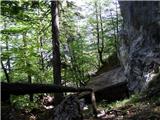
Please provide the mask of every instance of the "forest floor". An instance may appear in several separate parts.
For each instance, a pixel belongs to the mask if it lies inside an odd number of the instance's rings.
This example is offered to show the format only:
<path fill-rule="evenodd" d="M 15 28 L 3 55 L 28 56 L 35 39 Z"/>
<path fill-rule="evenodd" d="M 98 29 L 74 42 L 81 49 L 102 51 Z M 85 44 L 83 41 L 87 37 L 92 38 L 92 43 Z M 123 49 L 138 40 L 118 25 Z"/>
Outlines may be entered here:
<path fill-rule="evenodd" d="M 129 98 L 130 99 L 126 99 L 119 101 L 118 101 L 108 104 L 104 103 L 100 103 L 98 106 L 99 114 L 98 113 L 98 118 L 101 120 L 160 120 L 160 96 L 149 100 L 140 99 L 139 96 L 135 95 L 134 95 Z"/>
<path fill-rule="evenodd" d="M 93 118 L 93 117 L 91 109 L 90 109 L 83 111 L 84 119 L 85 120 L 160 120 L 160 97 L 157 97 L 153 99 L 147 100 L 140 99 L 135 95 L 133 96 L 132 96 L 128 99 L 123 99 L 125 100 L 118 101 L 111 103 L 104 102 L 98 103 L 98 118 Z M 50 117 L 53 113 L 53 109 L 47 110 L 43 108 L 35 109 L 35 108 L 30 111 L 26 110 L 25 108 L 20 110 L 18 109 L 16 109 L 8 105 L 2 104 L 1 107 L 1 118 L 4 120 L 51 120 L 51 117 Z"/>

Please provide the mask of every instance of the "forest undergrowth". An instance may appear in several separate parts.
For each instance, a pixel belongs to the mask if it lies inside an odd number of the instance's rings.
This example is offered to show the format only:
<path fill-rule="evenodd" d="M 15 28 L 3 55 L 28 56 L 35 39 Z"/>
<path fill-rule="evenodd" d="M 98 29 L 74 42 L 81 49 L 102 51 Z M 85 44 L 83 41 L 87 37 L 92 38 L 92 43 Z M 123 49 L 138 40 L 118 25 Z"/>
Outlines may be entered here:
<path fill-rule="evenodd" d="M 98 118 L 93 118 L 92 110 L 89 106 L 87 110 L 83 110 L 83 116 L 84 120 L 159 120 L 160 118 L 160 98 L 159 96 L 153 97 L 149 99 L 143 97 L 139 95 L 135 94 L 135 95 L 130 96 L 130 98 L 126 98 L 126 99 L 113 102 L 109 103 L 105 101 L 100 102 L 97 106 L 98 108 Z M 2 103 L 2 105 L 1 109 L 3 112 L 2 116 L 3 120 L 51 120 L 53 113 L 53 109 L 48 109 L 48 110 L 41 106 L 38 108 L 36 107 L 35 109 L 32 105 L 31 109 L 29 109 L 26 107 L 20 108 L 22 109 L 15 108 L 12 106 L 6 104 L 6 105 Z"/>

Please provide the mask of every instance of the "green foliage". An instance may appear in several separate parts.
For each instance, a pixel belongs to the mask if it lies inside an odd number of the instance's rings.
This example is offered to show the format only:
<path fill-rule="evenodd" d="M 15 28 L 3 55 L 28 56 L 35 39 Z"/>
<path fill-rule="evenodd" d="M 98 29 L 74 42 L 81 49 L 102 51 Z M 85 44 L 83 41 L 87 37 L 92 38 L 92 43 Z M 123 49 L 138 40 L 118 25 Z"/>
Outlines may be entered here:
<path fill-rule="evenodd" d="M 2 44 L 4 47 L 2 48 L 1 59 L 5 65 L 6 66 L 10 66 L 11 71 L 8 71 L 11 81 L 12 82 L 27 82 L 28 77 L 29 73 L 32 77 L 32 82 L 43 82 L 43 80 L 52 79 L 50 69 L 44 71 L 46 72 L 41 72 L 41 67 L 40 60 L 42 56 L 40 56 L 42 49 L 45 53 L 46 52 L 51 49 L 51 45 L 49 45 L 47 41 L 50 36 L 46 35 L 43 38 L 47 40 L 45 44 L 42 47 L 40 44 L 40 38 L 42 33 L 41 29 L 43 29 L 45 24 L 46 26 L 48 23 L 49 19 L 46 20 L 48 21 L 43 21 L 43 23 L 40 27 L 41 19 L 41 17 L 47 12 L 49 8 L 45 7 L 43 2 L 38 2 L 10 1 L 2 1 L 2 15 L 3 21 L 2 23 L 4 27 L 1 31 L 2 35 L 1 36 Z M 44 33 L 50 31 L 47 29 L 42 31 Z M 5 77 L 3 76 L 2 78 L 4 82 Z M 51 75 L 46 75 L 48 72 Z M 47 62 L 44 61 L 45 66 Z M 15 7 L 17 8 L 15 12 Z M 9 59 L 9 63 L 7 62 Z M 47 78 L 46 76 L 50 76 Z M 14 12 L 16 13 L 11 13 Z"/>
<path fill-rule="evenodd" d="M 11 101 L 12 106 L 13 106 L 17 109 L 21 109 L 26 108 L 24 109 L 30 111 L 34 108 L 39 108 L 39 103 L 37 101 L 36 97 L 34 97 L 34 101 L 33 102 L 29 101 L 29 96 L 27 95 L 23 96 L 11 96 L 11 99 L 12 103 Z"/>
<path fill-rule="evenodd" d="M 46 1 L 26 1 L 20 0 L 18 1 L 1 1 L 1 16 L 2 20 L 1 25 L 3 26 L 1 29 L 1 47 L 2 45 L 1 54 L 1 59 L 9 75 L 11 82 L 29 82 L 28 77 L 30 75 L 32 79 L 32 83 L 48 83 L 53 84 L 52 57 L 52 45 L 51 41 L 52 37 L 51 32 L 51 23 L 50 2 Z M 99 31 L 101 41 L 104 40 L 104 44 L 103 57 L 104 61 L 110 55 L 116 51 L 116 46 L 115 38 L 116 34 L 113 32 L 117 26 L 116 23 L 116 18 L 115 14 L 106 16 L 106 9 L 111 2 L 106 1 L 102 2 L 98 2 L 98 12 L 101 7 L 101 13 L 99 12 L 102 16 L 102 21 L 95 20 L 95 2 L 97 1 L 84 2 L 85 6 L 80 6 L 74 2 L 64 1 L 59 1 L 59 32 L 60 48 L 62 64 L 62 73 L 63 84 L 80 86 L 84 85 L 88 82 L 90 78 L 90 74 L 97 71 L 99 67 L 99 61 L 97 49 L 96 28 L 97 21 L 99 24 L 102 22 L 103 24 L 104 35 L 102 35 L 102 30 Z M 14 103 L 20 106 L 22 106 L 18 104 L 27 104 L 28 98 L 24 97 L 14 99 Z M 4 72 L 0 74 L 2 81 L 6 81 L 5 73 Z"/>
<path fill-rule="evenodd" d="M 25 33 L 30 29 L 30 26 L 19 26 L 21 27 L 15 26 L 17 27 L 13 27 L 6 29 L 2 30 L 1 33 L 4 34 L 14 34 L 26 32 Z"/>

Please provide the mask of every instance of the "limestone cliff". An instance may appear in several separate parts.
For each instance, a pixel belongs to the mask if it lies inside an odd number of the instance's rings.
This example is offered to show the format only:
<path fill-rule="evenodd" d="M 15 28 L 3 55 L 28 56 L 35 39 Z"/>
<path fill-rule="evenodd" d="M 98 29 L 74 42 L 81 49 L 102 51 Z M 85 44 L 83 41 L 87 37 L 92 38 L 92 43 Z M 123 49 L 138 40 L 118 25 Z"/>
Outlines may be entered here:
<path fill-rule="evenodd" d="M 156 73 L 160 72 L 159 67 L 160 69 L 160 1 L 119 1 L 121 12 L 123 19 L 123 24 L 122 29 L 119 34 L 119 49 L 118 53 L 121 64 L 124 68 L 124 72 L 127 78 L 129 83 L 128 85 L 130 90 L 133 91 L 141 91 L 145 86 L 148 81 L 152 80 L 152 73 L 156 74 Z"/>

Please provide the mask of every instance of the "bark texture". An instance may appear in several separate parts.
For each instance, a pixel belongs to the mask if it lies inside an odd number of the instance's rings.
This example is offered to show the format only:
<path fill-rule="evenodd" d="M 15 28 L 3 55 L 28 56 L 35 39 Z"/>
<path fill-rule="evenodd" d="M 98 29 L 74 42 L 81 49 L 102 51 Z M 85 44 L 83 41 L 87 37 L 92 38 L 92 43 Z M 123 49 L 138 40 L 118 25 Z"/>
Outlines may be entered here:
<path fill-rule="evenodd" d="M 54 84 L 59 85 L 61 85 L 61 65 L 60 52 L 59 37 L 58 21 L 58 1 L 51 1 L 51 8 L 52 24 L 52 38 L 53 54 L 53 72 Z M 54 94 L 55 100 L 55 104 L 59 105 L 58 104 L 63 100 L 63 93 L 56 93 Z"/>
<path fill-rule="evenodd" d="M 129 89 L 132 91 L 141 91 L 145 86 L 148 81 L 152 80 L 151 76 L 151 72 L 155 71 L 160 65 L 160 1 L 119 1 L 121 11 L 123 19 L 123 27 L 119 35 L 120 35 L 120 39 L 119 40 L 120 44 L 119 49 L 119 58 L 123 67 L 125 68 L 124 72 L 128 80 L 129 84 Z"/>
<path fill-rule="evenodd" d="M 53 120 L 83 120 L 83 117 L 81 113 L 79 99 L 75 96 L 69 96 L 63 100 L 55 109 L 54 111 Z"/>

